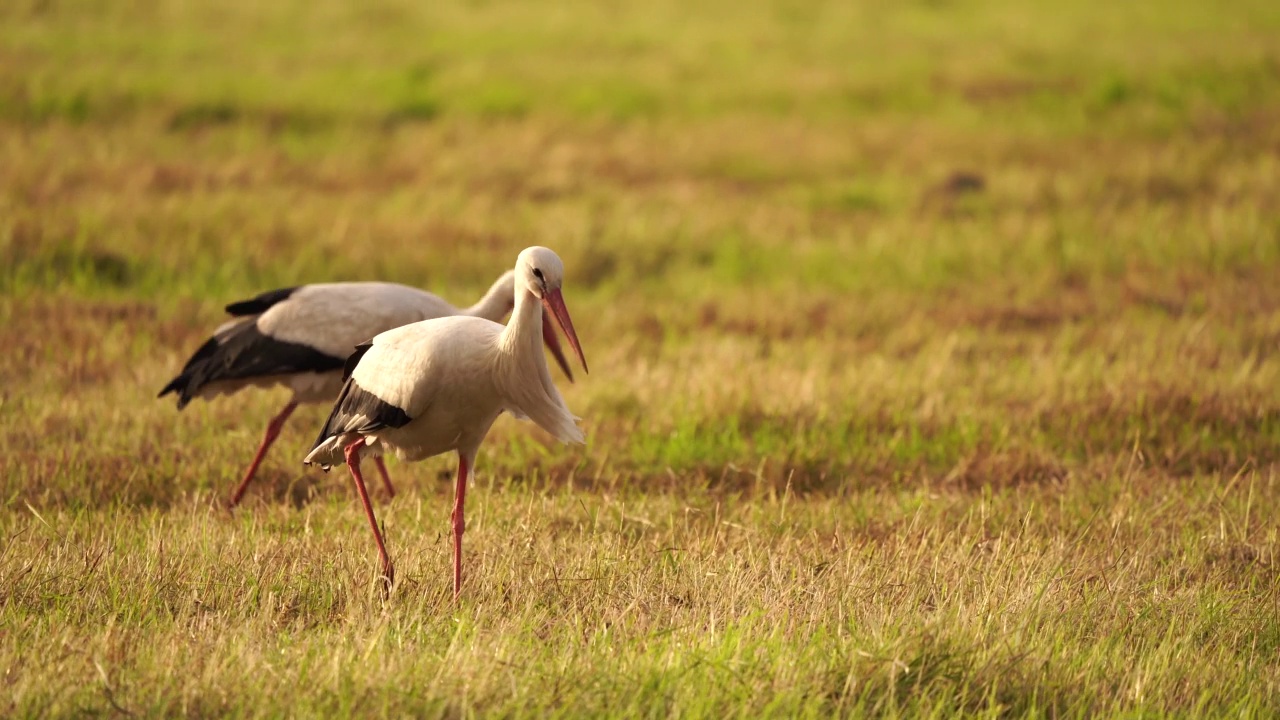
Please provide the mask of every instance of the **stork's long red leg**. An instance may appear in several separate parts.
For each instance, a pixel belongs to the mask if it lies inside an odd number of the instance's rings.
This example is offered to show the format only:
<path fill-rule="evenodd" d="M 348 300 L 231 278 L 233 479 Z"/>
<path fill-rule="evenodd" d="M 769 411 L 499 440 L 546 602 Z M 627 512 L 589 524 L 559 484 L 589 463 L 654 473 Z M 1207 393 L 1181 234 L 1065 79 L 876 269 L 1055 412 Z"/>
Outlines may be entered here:
<path fill-rule="evenodd" d="M 462 575 L 462 539 L 465 528 L 464 506 L 466 485 L 469 468 L 465 457 L 459 454 L 459 465 L 457 479 L 455 505 L 451 518 L 454 538 L 454 597 L 456 602 L 460 595 Z"/>
<path fill-rule="evenodd" d="M 395 497 L 395 491 L 388 472 L 382 457 L 376 455 L 375 460 L 376 464 L 389 497 Z"/>
<path fill-rule="evenodd" d="M 365 443 L 366 439 L 362 438 L 345 447 L 344 452 L 345 458 L 354 480 L 363 505 L 369 523 L 374 535 L 383 568 L 383 574 L 388 584 L 394 581 L 394 569 L 386 551 L 382 536 L 372 508 L 367 490 L 360 471 L 360 459 L 359 450 Z"/>
<path fill-rule="evenodd" d="M 297 401 L 291 401 L 275 416 L 269 422 L 260 445 L 253 459 L 242 480 L 234 492 L 229 502 L 229 507 L 234 507 L 239 503 L 249 484 L 255 476 L 258 469 L 267 452 L 278 436 L 284 424 L 297 407 Z"/>

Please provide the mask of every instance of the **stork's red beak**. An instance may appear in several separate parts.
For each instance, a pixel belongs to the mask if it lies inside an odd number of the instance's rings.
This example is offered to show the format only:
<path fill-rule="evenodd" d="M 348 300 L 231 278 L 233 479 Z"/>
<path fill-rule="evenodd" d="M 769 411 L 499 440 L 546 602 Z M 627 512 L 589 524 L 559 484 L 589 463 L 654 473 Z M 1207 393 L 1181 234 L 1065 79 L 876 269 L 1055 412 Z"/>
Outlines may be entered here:
<path fill-rule="evenodd" d="M 558 337 L 553 327 L 550 312 L 544 312 L 542 318 L 542 331 L 544 342 L 547 347 L 550 351 L 570 382 L 574 382 L 574 377 L 567 359 L 563 353 Z"/>
<path fill-rule="evenodd" d="M 558 341 L 554 342 L 548 341 L 548 335 L 554 337 L 554 333 L 546 322 L 546 315 L 554 315 L 561 329 L 565 333 L 569 343 L 582 363 L 585 371 L 589 373 L 586 361 L 567 309 L 564 303 L 560 289 L 548 289 L 544 294 L 542 300 L 545 311 L 543 329 L 544 339 L 560 361 L 563 369 L 569 375 L 568 364 L 558 352 L 559 346 Z"/>

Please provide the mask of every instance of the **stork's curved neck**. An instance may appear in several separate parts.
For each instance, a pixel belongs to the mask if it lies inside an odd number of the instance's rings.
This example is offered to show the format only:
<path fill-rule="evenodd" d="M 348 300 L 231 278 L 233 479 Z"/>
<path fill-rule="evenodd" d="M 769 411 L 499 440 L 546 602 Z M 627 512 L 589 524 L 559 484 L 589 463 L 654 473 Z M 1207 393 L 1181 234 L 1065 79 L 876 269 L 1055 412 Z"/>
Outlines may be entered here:
<path fill-rule="evenodd" d="M 513 308 L 514 272 L 508 271 L 495 282 L 481 299 L 475 304 L 463 311 L 467 315 L 484 318 L 499 323 Z"/>
<path fill-rule="evenodd" d="M 500 344 L 504 351 L 524 362 L 535 357 L 545 363 L 541 350 L 542 317 L 543 311 L 541 300 L 534 295 L 527 287 L 518 284 L 514 290 L 514 307 L 510 320 L 502 331 Z"/>
<path fill-rule="evenodd" d="M 518 410 L 545 430 L 562 439 L 581 439 L 581 434 L 552 379 L 542 350 L 544 314 L 542 301 L 522 284 L 516 287 L 513 315 L 499 337 L 497 364 L 499 369 L 497 378 L 509 409 Z"/>

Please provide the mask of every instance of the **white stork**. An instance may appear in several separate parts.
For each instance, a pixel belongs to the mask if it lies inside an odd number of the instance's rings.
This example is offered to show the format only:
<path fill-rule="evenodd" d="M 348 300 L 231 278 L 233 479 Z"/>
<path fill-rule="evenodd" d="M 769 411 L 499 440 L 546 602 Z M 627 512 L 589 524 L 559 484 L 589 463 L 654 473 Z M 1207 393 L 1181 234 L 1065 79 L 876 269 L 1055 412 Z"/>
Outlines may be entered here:
<path fill-rule="evenodd" d="M 544 247 L 531 247 L 520 253 L 515 269 L 514 311 L 507 326 L 476 317 L 450 317 L 414 323 L 382 333 L 358 349 L 346 363 L 347 381 L 329 418 L 304 463 L 319 463 L 326 469 L 346 459 L 375 538 L 387 583 L 395 577 L 360 471 L 360 457 L 392 451 L 404 460 L 418 460 L 455 450 L 459 460 L 452 520 L 455 600 L 460 592 L 465 489 L 480 445 L 495 419 L 504 411 L 532 421 L 562 442 L 584 442 L 584 436 L 552 380 L 539 344 L 539 329 L 547 321 L 542 308 L 555 317 L 586 371 L 586 361 L 561 294 L 563 264 L 555 253 Z"/>
<path fill-rule="evenodd" d="M 267 292 L 254 298 L 226 306 L 226 311 L 236 318 L 224 324 L 190 357 L 181 373 L 163 388 L 158 396 L 176 392 L 180 410 L 196 397 L 210 399 L 248 387 L 282 385 L 292 390 L 294 396 L 268 424 L 260 446 L 228 504 L 237 505 L 283 425 L 300 403 L 328 402 L 336 398 L 343 385 L 342 367 L 357 345 L 386 330 L 422 320 L 462 314 L 491 321 L 501 320 L 514 306 L 514 272 L 508 272 L 498 279 L 478 303 L 461 311 L 434 294 L 415 288 L 392 283 L 364 282 L 313 284 Z M 543 328 L 543 338 L 570 380 L 572 376 L 550 323 Z M 395 494 L 381 457 L 377 464 L 388 493 Z"/>

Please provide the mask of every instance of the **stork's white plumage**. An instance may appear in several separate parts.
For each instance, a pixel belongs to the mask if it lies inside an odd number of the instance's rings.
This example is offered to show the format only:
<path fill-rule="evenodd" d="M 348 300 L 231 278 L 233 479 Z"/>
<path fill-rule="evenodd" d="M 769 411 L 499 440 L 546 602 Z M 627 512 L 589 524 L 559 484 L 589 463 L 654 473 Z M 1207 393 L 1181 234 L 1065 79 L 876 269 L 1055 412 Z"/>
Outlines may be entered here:
<path fill-rule="evenodd" d="M 387 582 L 393 579 L 393 570 L 360 471 L 360 456 L 391 451 L 406 460 L 419 460 L 451 450 L 457 452 L 459 460 L 453 515 L 455 599 L 461 588 L 461 542 L 465 526 L 464 505 L 466 485 L 479 447 L 495 419 L 504 411 L 531 420 L 561 441 L 582 443 L 585 438 L 551 378 L 539 344 L 540 328 L 545 327 L 544 307 L 558 322 L 586 370 L 586 361 L 561 294 L 563 266 L 557 255 L 545 247 L 529 247 L 519 255 L 515 270 L 514 310 L 507 326 L 475 317 L 450 317 L 410 324 L 378 335 L 349 359 L 346 369 L 348 378 L 328 421 L 304 462 L 321 464 L 326 469 L 346 459 L 375 537 Z"/>
<path fill-rule="evenodd" d="M 212 337 L 193 354 L 179 375 L 169 382 L 158 395 L 177 393 L 179 410 L 196 397 L 211 398 L 253 386 L 268 387 L 281 384 L 293 391 L 292 399 L 269 423 L 260 446 L 229 503 L 236 506 L 283 425 L 300 403 L 331 402 L 343 387 L 342 367 L 357 345 L 386 330 L 422 320 L 460 314 L 499 322 L 514 306 L 514 272 L 502 275 L 477 304 L 460 310 L 432 293 L 399 284 L 376 282 L 314 284 L 272 291 L 225 307 L 236 318 L 217 328 Z M 573 379 L 552 328 L 548 324 L 543 335 L 567 375 Z M 395 494 L 380 457 L 377 464 L 389 494 Z"/>

